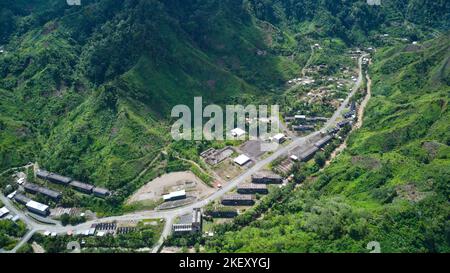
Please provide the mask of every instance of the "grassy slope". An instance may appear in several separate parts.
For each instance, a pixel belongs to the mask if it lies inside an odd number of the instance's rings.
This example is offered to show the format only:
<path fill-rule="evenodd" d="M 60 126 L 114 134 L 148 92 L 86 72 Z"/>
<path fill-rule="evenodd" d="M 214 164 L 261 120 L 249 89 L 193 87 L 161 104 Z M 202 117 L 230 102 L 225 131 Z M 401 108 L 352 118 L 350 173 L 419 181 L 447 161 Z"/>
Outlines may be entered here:
<path fill-rule="evenodd" d="M 286 203 L 276 205 L 265 217 L 238 231 L 228 232 L 209 243 L 210 251 L 239 252 L 365 252 L 367 243 L 374 240 L 379 241 L 383 252 L 450 252 L 449 223 L 450 208 L 449 203 L 450 191 L 449 187 L 450 173 L 449 144 L 450 139 L 448 102 L 450 89 L 448 84 L 449 36 L 425 43 L 421 49 L 415 53 L 415 60 L 394 69 L 389 68 L 408 55 L 403 46 L 377 53 L 371 72 L 373 80 L 373 97 L 368 106 L 363 127 L 351 135 L 348 149 L 325 170 L 312 180 L 309 186 L 296 190 Z M 406 184 L 414 188 L 408 192 L 420 196 L 421 201 L 409 201 L 402 190 Z"/>
<path fill-rule="evenodd" d="M 125 195 L 133 191 L 136 185 L 128 185 L 169 141 L 168 133 L 169 127 L 167 118 L 172 107 L 177 104 L 191 104 L 194 96 L 203 96 L 205 101 L 223 104 L 235 101 L 254 101 L 266 94 L 269 89 L 283 83 L 299 69 L 297 64 L 271 50 L 262 37 L 262 31 L 252 20 L 228 19 L 234 17 L 227 5 L 200 7 L 214 12 L 207 13 L 208 27 L 200 28 L 205 33 L 193 33 L 177 20 L 185 20 L 179 10 L 173 8 L 174 1 L 157 5 L 157 1 L 137 1 L 127 6 L 126 1 L 120 1 L 112 8 L 109 0 L 87 2 L 81 8 L 60 6 L 52 2 L 47 8 L 54 7 L 54 11 L 42 15 L 38 6 L 34 6 L 33 14 L 16 17 L 20 26 L 28 21 L 33 22 L 11 36 L 6 47 L 8 53 L 0 56 L 0 71 L 2 75 L 0 95 L 3 100 L 0 112 L 0 161 L 0 170 L 37 160 L 45 168 L 113 189 L 123 189 Z M 266 56 L 257 56 L 257 49 L 268 51 Z M 157 15 L 145 5 L 158 6 Z M 93 70 L 98 67 L 104 69 L 105 76 Z M 141 46 L 140 38 L 145 38 L 148 45 Z M 136 36 L 130 36 L 129 28 L 136 32 Z M 158 31 L 151 31 L 156 25 Z"/>

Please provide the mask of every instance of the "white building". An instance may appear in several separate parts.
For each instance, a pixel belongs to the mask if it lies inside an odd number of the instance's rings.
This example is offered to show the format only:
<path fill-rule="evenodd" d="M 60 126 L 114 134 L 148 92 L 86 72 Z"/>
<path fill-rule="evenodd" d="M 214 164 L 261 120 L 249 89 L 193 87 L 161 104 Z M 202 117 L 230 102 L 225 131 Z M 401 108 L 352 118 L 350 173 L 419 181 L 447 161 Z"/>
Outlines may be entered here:
<path fill-rule="evenodd" d="M 243 154 L 234 159 L 234 162 L 240 166 L 244 166 L 246 164 L 250 161 L 252 160 L 247 156 Z"/>
<path fill-rule="evenodd" d="M 186 194 L 185 190 L 181 190 L 179 191 L 171 192 L 171 193 L 164 195 L 163 196 L 163 200 L 166 201 L 170 201 L 182 199 L 186 198 Z"/>
<path fill-rule="evenodd" d="M 234 137 L 240 137 L 244 135 L 245 135 L 246 132 L 242 129 L 240 128 L 236 128 L 232 130 L 231 131 L 231 135 Z"/>
<path fill-rule="evenodd" d="M 283 143 L 286 139 L 286 136 L 284 134 L 280 133 L 281 134 L 278 134 L 273 137 L 273 141 L 279 144 Z"/>
<path fill-rule="evenodd" d="M 15 191 L 11 193 L 6 197 L 9 199 L 15 198 L 13 197 L 16 195 L 17 191 Z"/>
<path fill-rule="evenodd" d="M 32 200 L 30 200 L 30 201 L 26 203 L 26 206 L 29 211 L 43 216 L 47 216 L 49 212 L 49 206 L 37 202 Z"/>
<path fill-rule="evenodd" d="M 8 214 L 9 212 L 9 211 L 6 207 L 2 207 L 0 210 L 0 218 L 1 218 Z"/>

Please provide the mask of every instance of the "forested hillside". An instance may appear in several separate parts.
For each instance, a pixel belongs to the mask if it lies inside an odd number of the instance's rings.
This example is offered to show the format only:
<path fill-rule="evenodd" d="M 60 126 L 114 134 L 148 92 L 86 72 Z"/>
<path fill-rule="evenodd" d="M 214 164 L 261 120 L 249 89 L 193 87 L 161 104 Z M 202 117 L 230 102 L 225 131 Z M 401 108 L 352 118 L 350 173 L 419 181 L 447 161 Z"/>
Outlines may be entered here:
<path fill-rule="evenodd" d="M 336 38 L 345 47 L 378 42 L 377 35 L 386 32 L 400 34 L 413 40 L 427 38 L 434 28 L 445 31 L 449 25 L 449 1 L 410 0 L 384 1 L 382 7 L 369 7 L 364 0 L 341 1 L 327 0 L 278 1 L 230 0 L 82 0 L 82 6 L 68 6 L 65 0 L 5 0 L 0 2 L 0 47 L 5 51 L 0 56 L 0 171 L 36 160 L 46 169 L 114 190 L 120 198 L 109 205 L 116 205 L 137 188 L 137 184 L 131 183 L 146 166 L 172 142 L 169 137 L 170 111 L 175 104 L 191 104 L 194 96 L 202 96 L 205 103 L 246 103 L 269 102 L 283 91 L 285 82 L 298 75 L 308 58 L 312 41 Z M 416 85 L 408 71 L 404 75 L 412 87 Z M 420 91 L 427 83 L 420 81 L 416 87 Z"/>
<path fill-rule="evenodd" d="M 450 208 L 449 204 L 450 190 L 450 132 L 449 128 L 450 116 L 448 106 L 450 90 L 449 84 L 450 70 L 450 36 L 433 40 L 413 49 L 404 45 L 378 51 L 370 71 L 373 81 L 373 96 L 367 108 L 363 127 L 350 135 L 347 149 L 324 170 L 307 177 L 305 182 L 293 192 L 282 192 L 277 195 L 273 205 L 268 211 L 262 211 L 263 219 L 251 220 L 250 213 L 243 214 L 234 223 L 217 229 L 220 235 L 207 243 L 209 251 L 228 252 L 367 252 L 366 245 L 372 241 L 380 242 L 382 252 L 450 252 Z"/>
<path fill-rule="evenodd" d="M 118 1 L 84 1 L 82 6 L 69 7 L 62 1 L 16 1 L 2 2 L 2 12 L 15 19 L 2 25 L 5 54 L 0 55 L 1 134 L 0 143 L 0 160 L 2 169 L 37 159 L 45 168 L 116 189 L 126 186 L 168 143 L 168 116 L 173 105 L 192 103 L 194 95 L 203 96 L 205 102 L 224 103 L 228 101 L 249 99 L 261 95 L 282 84 L 300 68 L 297 64 L 270 50 L 262 36 L 262 30 L 255 25 L 239 1 L 143 1 L 128 0 Z"/>

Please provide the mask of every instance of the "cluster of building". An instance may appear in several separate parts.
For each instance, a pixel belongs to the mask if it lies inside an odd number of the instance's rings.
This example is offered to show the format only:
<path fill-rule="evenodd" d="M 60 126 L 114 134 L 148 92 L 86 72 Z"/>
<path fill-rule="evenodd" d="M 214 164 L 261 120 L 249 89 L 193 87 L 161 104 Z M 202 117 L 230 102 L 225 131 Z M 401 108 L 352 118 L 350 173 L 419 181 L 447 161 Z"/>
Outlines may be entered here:
<path fill-rule="evenodd" d="M 298 78 L 295 78 L 291 80 L 288 81 L 287 84 L 292 85 L 300 84 L 301 85 L 309 85 L 315 83 L 315 80 L 311 77 L 303 77 Z"/>
<path fill-rule="evenodd" d="M 37 170 L 36 175 L 38 178 L 57 184 L 71 187 L 81 192 L 94 195 L 102 198 L 106 197 L 110 194 L 108 190 L 88 184 L 73 180 L 70 178 L 43 170 Z M 16 174 L 17 181 L 22 187 L 24 192 L 31 194 L 39 194 L 57 202 L 61 199 L 62 193 L 37 184 L 26 181 L 26 176 L 22 173 Z M 16 191 L 8 195 L 8 198 L 13 200 L 25 206 L 27 210 L 38 215 L 45 217 L 50 214 L 50 207 L 46 204 L 41 203 L 31 199 L 22 193 Z"/>
<path fill-rule="evenodd" d="M 213 148 L 208 149 L 200 154 L 201 157 L 204 158 L 205 162 L 213 166 L 218 164 L 228 158 L 232 155 L 234 151 L 231 147 L 225 147 L 225 148 L 217 150 Z"/>
<path fill-rule="evenodd" d="M 354 102 L 352 102 L 350 106 L 350 107 L 349 111 L 344 114 L 343 117 L 346 119 L 355 119 L 356 117 L 356 103 Z"/>
<path fill-rule="evenodd" d="M 60 185 L 69 186 L 78 191 L 88 194 L 92 194 L 97 197 L 104 198 L 110 195 L 110 191 L 106 189 L 98 187 L 93 186 L 93 185 L 74 180 L 72 178 L 53 173 L 40 169 L 36 171 L 36 176 L 41 179 Z"/>
<path fill-rule="evenodd" d="M 13 196 L 9 196 L 7 197 L 12 197 L 18 203 L 23 205 L 31 212 L 45 217 L 49 215 L 50 211 L 50 210 L 49 206 L 38 202 L 31 199 L 24 195 L 19 193 L 15 193 Z"/>
<path fill-rule="evenodd" d="M 292 151 L 292 153 L 290 157 L 291 160 L 295 161 L 306 162 L 313 158 L 316 153 L 325 146 L 332 141 L 333 137 L 332 135 L 326 135 L 318 141 L 312 146 L 305 150 L 300 152 L 297 150 Z"/>
<path fill-rule="evenodd" d="M 172 229 L 173 233 L 177 234 L 196 233 L 201 233 L 202 229 L 203 220 L 202 217 L 202 212 L 200 208 L 194 208 L 192 214 L 190 215 L 182 216 L 179 222 L 180 223 L 173 224 Z"/>
<path fill-rule="evenodd" d="M 252 182 L 247 184 L 242 184 L 237 187 L 237 194 L 228 194 L 223 196 L 221 201 L 222 205 L 229 206 L 250 206 L 254 205 L 255 201 L 254 194 L 268 194 L 267 184 L 282 184 L 284 179 L 280 176 L 269 171 L 262 171 L 252 175 Z"/>
<path fill-rule="evenodd" d="M 23 184 L 23 187 L 25 191 L 32 194 L 36 194 L 38 193 L 50 198 L 51 199 L 55 201 L 61 200 L 60 199 L 62 195 L 61 193 L 44 187 L 31 183 L 28 182 Z"/>
<path fill-rule="evenodd" d="M 305 115 L 297 115 L 293 116 L 289 116 L 285 117 L 285 121 L 289 123 L 293 123 L 292 128 L 293 131 L 300 132 L 313 131 L 315 130 L 315 126 L 310 124 L 313 123 L 322 122 L 326 122 L 328 119 L 324 117 L 308 117 Z M 299 125 L 294 125 L 297 124 Z"/>
<path fill-rule="evenodd" d="M 241 154 L 233 160 L 235 164 L 236 164 L 242 167 L 246 165 L 252 161 L 252 160 L 249 156 L 245 154 Z M 281 133 L 279 133 L 270 138 L 266 139 L 272 143 L 270 144 L 274 144 L 275 145 L 284 143 L 287 139 L 285 134 Z"/>
<path fill-rule="evenodd" d="M 11 214 L 11 213 L 8 208 L 4 207 L 0 208 L 0 219 L 10 220 L 14 222 L 17 222 L 20 218 L 20 216 L 19 215 L 15 215 Z"/>

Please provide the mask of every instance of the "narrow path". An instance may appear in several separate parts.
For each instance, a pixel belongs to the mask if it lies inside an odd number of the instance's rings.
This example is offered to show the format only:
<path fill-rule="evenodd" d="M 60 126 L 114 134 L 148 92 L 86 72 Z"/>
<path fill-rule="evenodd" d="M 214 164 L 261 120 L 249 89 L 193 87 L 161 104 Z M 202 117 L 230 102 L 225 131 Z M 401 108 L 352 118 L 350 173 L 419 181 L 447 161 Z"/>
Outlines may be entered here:
<path fill-rule="evenodd" d="M 314 45 L 312 45 L 310 46 L 311 52 L 311 54 L 309 58 L 305 64 L 304 68 L 303 66 L 301 73 L 303 78 L 304 77 L 306 76 L 306 70 L 310 65 L 312 61 L 315 51 L 314 50 Z"/>
<path fill-rule="evenodd" d="M 372 84 L 371 79 L 368 73 L 366 73 L 367 87 L 367 93 L 365 97 L 361 103 L 361 105 L 358 111 L 358 120 L 356 124 L 355 125 L 355 129 L 358 129 L 362 127 L 365 110 L 366 107 L 372 95 L 371 90 L 371 86 Z"/>
<path fill-rule="evenodd" d="M 372 84 L 371 79 L 367 71 L 366 73 L 367 87 L 367 92 L 358 110 L 358 118 L 357 122 L 352 129 L 352 132 L 362 127 L 364 117 L 365 109 L 368 103 L 371 98 L 371 86 Z M 351 132 L 347 135 L 347 136 L 342 144 L 337 148 L 336 148 L 330 156 L 329 161 L 328 159 L 325 165 L 326 166 L 328 166 L 332 161 L 335 158 L 344 150 L 347 148 L 347 144 L 348 138 Z"/>
<path fill-rule="evenodd" d="M 153 166 L 154 162 L 160 158 L 160 154 L 159 154 L 148 164 L 147 165 L 130 183 L 131 183 L 140 179 L 150 168 L 151 167 Z"/>
<path fill-rule="evenodd" d="M 177 156 L 176 158 L 183 161 L 187 162 L 195 166 L 204 174 L 208 176 L 213 179 L 219 180 L 221 183 L 225 183 L 226 182 L 211 170 L 209 170 L 212 174 L 212 175 L 206 171 L 196 162 L 192 160 L 183 158 Z M 213 187 L 210 185 L 204 181 L 203 181 L 205 185 L 209 186 L 207 187 Z"/>

